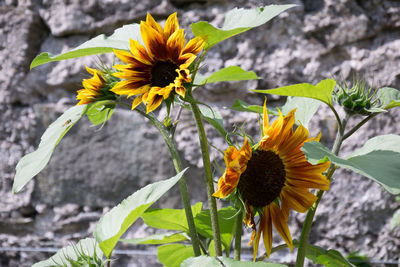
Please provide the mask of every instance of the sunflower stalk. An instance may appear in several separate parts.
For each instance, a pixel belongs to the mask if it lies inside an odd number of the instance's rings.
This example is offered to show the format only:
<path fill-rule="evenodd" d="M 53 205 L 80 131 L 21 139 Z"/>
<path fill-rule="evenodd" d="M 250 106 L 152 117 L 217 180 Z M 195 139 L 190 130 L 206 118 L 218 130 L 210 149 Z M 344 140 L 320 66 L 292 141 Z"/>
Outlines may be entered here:
<path fill-rule="evenodd" d="M 189 229 L 189 233 L 192 243 L 193 250 L 196 257 L 201 255 L 200 246 L 200 242 L 197 233 L 191 208 L 189 196 L 186 182 L 184 176 L 178 182 L 181 195 L 183 203 L 188 225 Z M 182 171 L 182 166 L 179 154 L 176 148 L 175 143 L 173 139 L 173 133 L 167 130 L 161 122 L 151 113 L 147 114 L 143 111 L 138 108 L 137 107 L 136 111 L 150 120 L 150 121 L 159 131 L 163 137 L 170 151 L 170 152 L 176 172 L 178 173 Z"/>
<path fill-rule="evenodd" d="M 216 256 L 222 256 L 222 250 L 220 232 L 218 218 L 216 202 L 215 198 L 212 196 L 214 192 L 214 186 L 210 158 L 209 154 L 208 143 L 200 111 L 196 101 L 194 100 L 192 94 L 190 87 L 186 94 L 186 101 L 189 102 L 196 125 L 199 136 L 200 143 L 201 149 L 206 181 L 207 189 L 207 194 L 209 205 L 214 244 L 215 244 L 215 252 Z"/>
<path fill-rule="evenodd" d="M 296 267 L 303 267 L 306 254 L 306 251 L 308 243 L 308 239 L 312 224 L 317 208 L 322 197 L 324 193 L 323 189 L 317 192 L 317 199 L 313 206 L 308 210 L 305 221 L 303 225 L 299 243 L 296 262 Z M 340 124 L 332 150 L 333 154 L 338 155 L 341 146 L 344 139 L 344 132 L 348 121 L 351 115 L 347 112 Z M 332 163 L 327 171 L 327 179 L 330 181 L 337 167 Z"/>

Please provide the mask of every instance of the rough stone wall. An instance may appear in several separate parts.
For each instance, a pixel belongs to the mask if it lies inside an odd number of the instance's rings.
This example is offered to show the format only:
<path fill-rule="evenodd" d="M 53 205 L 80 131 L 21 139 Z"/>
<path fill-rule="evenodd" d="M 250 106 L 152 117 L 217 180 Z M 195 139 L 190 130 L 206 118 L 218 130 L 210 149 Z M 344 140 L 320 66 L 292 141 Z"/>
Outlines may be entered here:
<path fill-rule="evenodd" d="M 251 7 L 275 3 L 279 1 L 170 0 L 135 1 L 123 0 L 63 0 L 5 0 L 0 3 L 0 114 L 0 247 L 59 247 L 91 234 L 97 221 L 103 213 L 136 190 L 148 183 L 171 176 L 174 172 L 167 149 L 158 133 L 133 111 L 117 110 L 110 121 L 100 131 L 86 120 L 80 121 L 58 146 L 48 167 L 26 186 L 23 192 L 13 196 L 11 189 L 15 166 L 20 158 L 37 147 L 42 133 L 53 120 L 75 102 L 75 91 L 81 88 L 81 80 L 86 77 L 83 65 L 93 66 L 98 58 L 90 57 L 43 65 L 29 71 L 29 65 L 34 56 L 45 51 L 55 54 L 74 47 L 101 33 L 109 33 L 126 23 L 136 23 L 143 19 L 148 11 L 159 21 L 177 10 L 182 27 L 188 28 L 189 23 L 205 20 L 221 26 L 224 13 L 234 7 Z M 264 79 L 256 81 L 208 85 L 196 92 L 198 98 L 219 109 L 228 127 L 246 121 L 247 130 L 257 135 L 257 117 L 224 109 L 238 98 L 260 105 L 264 97 L 248 92 L 248 88 L 270 88 L 302 82 L 315 82 L 334 75 L 350 79 L 357 73 L 366 78 L 372 86 L 400 87 L 400 2 L 393 0 L 301 0 L 279 2 L 299 5 L 267 24 L 226 41 L 212 49 L 204 62 L 201 71 L 205 73 L 232 65 L 238 65 L 247 70 L 253 70 Z M 400 228 L 389 231 L 389 221 L 395 209 L 399 208 L 393 197 L 371 181 L 347 171 L 338 171 L 330 191 L 325 194 L 312 229 L 311 242 L 349 254 L 357 250 L 379 260 L 399 260 L 400 248 Z M 202 182 L 200 153 L 194 124 L 190 114 L 183 112 L 176 136 L 185 165 L 191 168 L 188 176 L 193 203 L 206 200 Z M 344 144 L 343 154 L 349 153 L 373 136 L 390 133 L 400 134 L 400 111 L 394 110 L 373 120 Z M 52 254 L 43 252 L 0 252 L 0 266 L 27 266 Z M 335 132 L 332 114 L 324 108 L 316 115 L 318 119 L 310 127 L 315 136 L 322 126 L 323 142 L 328 145 L 332 144 Z M 121 266 L 158 266 L 154 257 L 119 256 Z M 162 206 L 179 207 L 179 190 L 175 189 L 160 201 Z M 300 214 L 291 217 L 291 234 L 297 239 L 304 216 Z M 207 126 L 207 133 L 214 145 L 222 149 L 226 148 L 222 140 L 212 128 Z M 128 235 L 138 236 L 153 232 L 138 223 Z M 293 259 L 293 254 L 282 253 L 285 262 Z M 282 99 L 270 97 L 270 104 L 280 104 Z M 213 157 L 220 161 L 220 155 L 213 150 Z M 104 56 L 102 60 L 111 62 L 112 56 Z M 275 235 L 274 245 L 282 241 Z M 248 233 L 244 239 L 244 247 L 249 237 Z"/>

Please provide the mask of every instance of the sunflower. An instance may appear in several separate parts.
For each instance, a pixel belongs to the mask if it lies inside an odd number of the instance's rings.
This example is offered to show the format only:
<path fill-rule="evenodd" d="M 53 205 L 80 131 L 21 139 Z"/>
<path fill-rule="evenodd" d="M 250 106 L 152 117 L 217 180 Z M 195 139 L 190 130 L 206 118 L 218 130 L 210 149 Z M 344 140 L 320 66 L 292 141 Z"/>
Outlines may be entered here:
<path fill-rule="evenodd" d="M 141 34 L 145 47 L 135 40 L 130 39 L 130 51 L 114 50 L 114 52 L 119 59 L 127 64 L 117 65 L 113 67 L 121 72 L 115 72 L 113 76 L 123 79 L 112 88 L 112 91 L 119 95 L 136 96 L 132 104 L 132 110 L 142 102 L 147 105 L 147 113 L 152 111 L 158 107 L 164 100 L 169 98 L 173 94 L 177 94 L 185 98 L 185 90 L 184 83 L 191 83 L 189 67 L 196 58 L 196 56 L 202 49 L 205 44 L 204 38 L 198 37 L 192 39 L 185 45 L 184 29 L 180 29 L 176 12 L 168 17 L 164 29 L 154 20 L 152 16 L 148 13 L 145 22 L 141 20 L 140 27 Z"/>
<path fill-rule="evenodd" d="M 100 71 L 86 66 L 86 70 L 93 76 L 92 78 L 83 80 L 82 84 L 84 88 L 77 91 L 77 95 L 76 99 L 81 101 L 76 105 L 82 105 L 102 100 L 111 99 L 115 99 L 115 94 L 109 91 L 108 87 L 108 83 L 104 77 L 104 73 Z"/>
<path fill-rule="evenodd" d="M 311 138 L 307 129 L 301 125 L 293 132 L 293 127 L 295 120 L 293 109 L 286 117 L 279 110 L 279 116 L 270 127 L 266 107 L 264 103 L 263 135 L 259 143 L 252 148 L 246 138 L 242 147 L 238 150 L 234 147 L 229 147 L 225 152 L 225 158 L 226 169 L 218 183 L 218 190 L 212 195 L 219 198 L 225 198 L 235 190 L 246 205 L 246 213 L 243 222 L 254 230 L 249 245 L 253 244 L 253 257 L 256 258 L 260 239 L 262 235 L 268 258 L 272 247 L 272 224 L 291 250 L 293 250 L 293 244 L 287 221 L 291 209 L 303 213 L 307 211 L 318 198 L 308 190 L 312 188 L 324 190 L 329 190 L 330 181 L 321 173 L 326 171 L 330 164 L 329 162 L 313 165 L 309 163 L 300 149 L 306 141 L 319 141 L 320 136 Z M 257 213 L 260 217 L 258 229 L 254 218 Z"/>

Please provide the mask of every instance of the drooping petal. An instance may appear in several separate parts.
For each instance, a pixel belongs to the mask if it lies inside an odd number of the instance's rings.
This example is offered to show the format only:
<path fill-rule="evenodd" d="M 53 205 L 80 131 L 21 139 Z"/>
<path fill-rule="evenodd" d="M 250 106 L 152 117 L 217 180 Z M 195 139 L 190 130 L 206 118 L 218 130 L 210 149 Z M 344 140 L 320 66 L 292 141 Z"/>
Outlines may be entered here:
<path fill-rule="evenodd" d="M 282 210 L 294 209 L 296 211 L 302 213 L 306 212 L 314 203 L 317 199 L 317 197 L 313 194 L 308 191 L 308 189 L 289 187 L 291 186 L 287 186 L 282 189 L 281 195 L 282 205 Z"/>
<path fill-rule="evenodd" d="M 269 206 L 265 206 L 263 209 L 263 217 L 264 223 L 263 227 L 260 223 L 260 229 L 262 226 L 263 236 L 263 242 L 266 249 L 267 257 L 269 257 L 271 253 L 272 247 L 272 223 L 270 211 L 270 207 Z"/>
<path fill-rule="evenodd" d="M 279 207 L 273 201 L 269 206 L 270 208 L 270 212 L 272 221 L 275 228 L 285 242 L 292 251 L 293 249 L 293 243 L 290 232 L 288 227 L 287 220 L 284 215 L 281 211 Z"/>

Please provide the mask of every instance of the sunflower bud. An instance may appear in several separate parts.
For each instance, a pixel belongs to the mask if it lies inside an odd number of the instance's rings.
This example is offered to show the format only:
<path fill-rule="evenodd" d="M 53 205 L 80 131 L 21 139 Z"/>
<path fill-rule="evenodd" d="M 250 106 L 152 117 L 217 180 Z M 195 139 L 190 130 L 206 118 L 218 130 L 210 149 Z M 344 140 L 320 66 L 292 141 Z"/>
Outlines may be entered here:
<path fill-rule="evenodd" d="M 83 80 L 82 84 L 84 88 L 77 91 L 77 95 L 76 99 L 81 101 L 76 105 L 81 105 L 103 100 L 115 100 L 117 97 L 115 93 L 110 90 L 116 82 L 116 78 L 112 76 L 110 70 L 106 69 L 102 70 L 93 69 L 86 66 L 86 69 L 93 77 Z"/>
<path fill-rule="evenodd" d="M 376 90 L 374 90 L 370 87 L 367 86 L 365 81 L 361 81 L 357 78 L 353 83 L 353 87 L 349 87 L 343 80 L 343 84 L 337 83 L 338 91 L 334 92 L 334 100 L 345 109 L 346 112 L 353 115 L 356 114 L 367 116 L 375 112 L 381 112 L 379 100 L 375 99 Z"/>

